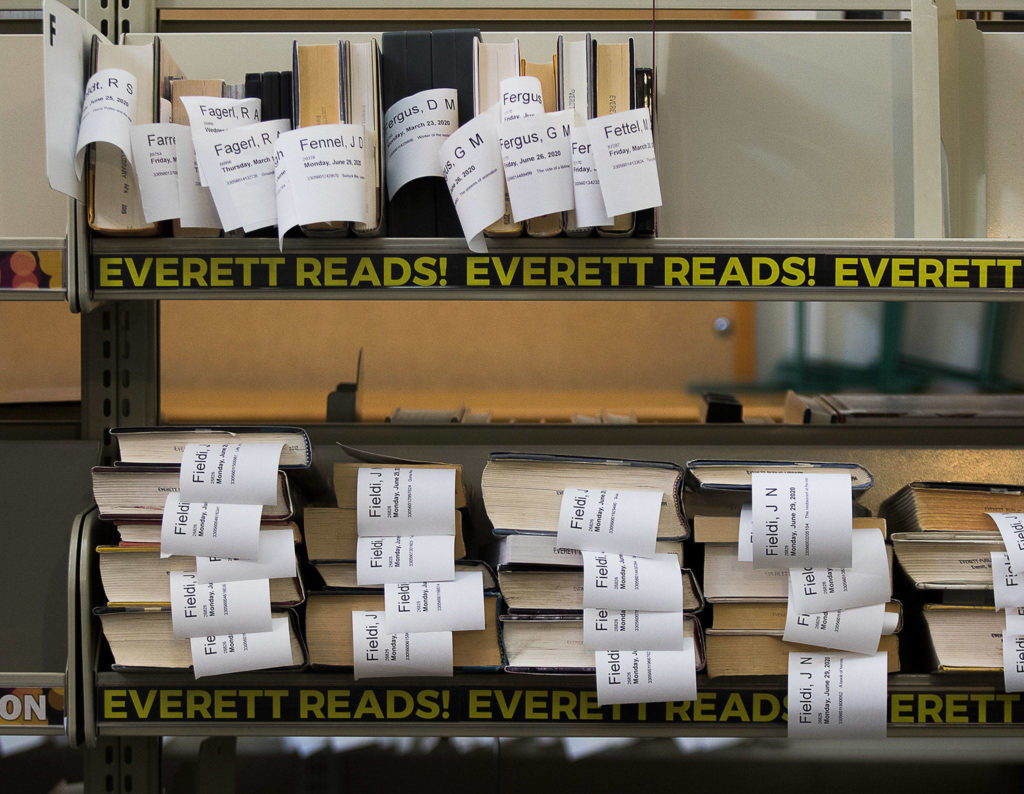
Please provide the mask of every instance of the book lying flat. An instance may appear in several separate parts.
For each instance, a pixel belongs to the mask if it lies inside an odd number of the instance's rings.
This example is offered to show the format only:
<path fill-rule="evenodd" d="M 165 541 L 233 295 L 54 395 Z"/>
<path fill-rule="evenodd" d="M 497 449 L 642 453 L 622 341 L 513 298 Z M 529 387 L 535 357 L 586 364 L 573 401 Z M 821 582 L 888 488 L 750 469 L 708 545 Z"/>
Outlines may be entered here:
<path fill-rule="evenodd" d="M 900 566 L 917 589 L 928 590 L 965 589 L 992 591 L 993 583 L 991 552 L 1005 552 L 1005 545 L 999 532 L 933 532 L 918 532 L 894 533 L 891 539 L 893 551 Z"/>
<path fill-rule="evenodd" d="M 1005 625 L 1005 616 L 990 606 L 956 606 L 941 604 L 925 604 L 922 609 L 930 641 L 933 658 L 933 669 L 937 672 L 956 672 L 999 671 L 1003 669 L 1002 635 Z"/>
<path fill-rule="evenodd" d="M 700 543 L 738 543 L 739 537 L 739 514 L 726 516 L 718 515 L 711 516 L 705 515 L 694 515 L 690 517 L 694 541 Z M 852 522 L 852 529 L 879 529 L 885 538 L 887 535 L 887 523 L 884 519 L 872 517 L 853 517 Z"/>
<path fill-rule="evenodd" d="M 889 521 L 891 532 L 975 532 L 988 532 L 999 531 L 988 513 L 1012 513 L 1024 511 L 1024 486 L 949 482 L 912 482 L 881 503 L 879 513 Z"/>
<path fill-rule="evenodd" d="M 568 567 L 579 569 L 583 564 L 582 553 L 577 549 L 557 547 L 555 539 L 547 535 L 508 534 L 494 538 L 485 551 L 485 558 L 499 570 L 510 570 L 520 568 Z M 682 541 L 658 540 L 655 546 L 655 553 L 672 553 L 678 556 L 680 567 L 683 567 L 683 545 Z"/>
<path fill-rule="evenodd" d="M 283 469 L 308 468 L 312 461 L 312 447 L 306 431 L 299 427 L 269 426 L 191 426 L 127 427 L 110 429 L 111 436 L 117 441 L 121 463 L 179 465 L 186 444 L 208 443 L 212 444 L 235 443 L 282 443 L 282 451 L 279 467 Z"/>
<path fill-rule="evenodd" d="M 358 542 L 358 533 L 355 508 L 347 509 L 339 507 L 306 507 L 303 513 L 307 554 L 312 563 L 323 560 L 355 562 Z M 463 534 L 463 521 L 461 512 L 455 511 L 455 545 L 454 554 L 456 561 L 466 556 L 466 550 Z"/>
<path fill-rule="evenodd" d="M 357 503 L 357 486 L 359 469 L 364 468 L 386 469 L 391 468 L 427 468 L 431 469 L 450 468 L 455 470 L 455 505 L 456 509 L 466 507 L 467 503 L 466 491 L 463 481 L 461 464 L 435 463 L 384 463 L 362 462 L 360 463 L 335 463 L 333 470 L 333 484 L 338 507 L 345 510 L 354 511 Z"/>
<path fill-rule="evenodd" d="M 147 544 L 148 545 L 159 544 L 161 540 L 161 520 L 152 520 L 124 521 L 114 522 L 119 538 L 119 545 Z M 265 531 L 286 529 L 292 531 L 296 544 L 302 543 L 302 533 L 297 524 L 290 521 L 261 521 L 260 530 Z"/>
<path fill-rule="evenodd" d="M 706 670 L 709 677 L 740 676 L 787 675 L 789 654 L 793 652 L 821 653 L 823 649 L 819 647 L 785 642 L 782 638 L 783 630 L 752 632 L 718 631 L 714 629 L 706 629 L 705 636 Z M 898 634 L 887 634 L 880 638 L 878 651 L 887 653 L 889 673 L 899 672 L 900 668 Z"/>
<path fill-rule="evenodd" d="M 783 600 L 774 601 L 733 601 L 716 603 L 713 608 L 713 628 L 717 631 L 784 631 L 789 603 Z M 892 600 L 885 605 L 886 612 L 899 616 L 894 632 L 901 632 L 903 625 L 903 609 L 900 601 Z"/>
<path fill-rule="evenodd" d="M 786 394 L 784 408 L 784 422 L 801 424 L 818 423 L 954 426 L 997 426 L 1018 425 L 1024 422 L 1024 394 L 899 394 L 837 393 L 805 395 L 790 391 Z"/>
<path fill-rule="evenodd" d="M 566 613 L 530 616 L 502 615 L 500 625 L 502 645 L 507 662 L 504 671 L 512 673 L 536 673 L 581 674 L 594 672 L 594 651 L 585 648 L 582 613 Z M 705 663 L 702 635 L 699 622 L 695 616 L 685 614 L 683 635 L 694 640 L 697 671 L 704 669 Z"/>

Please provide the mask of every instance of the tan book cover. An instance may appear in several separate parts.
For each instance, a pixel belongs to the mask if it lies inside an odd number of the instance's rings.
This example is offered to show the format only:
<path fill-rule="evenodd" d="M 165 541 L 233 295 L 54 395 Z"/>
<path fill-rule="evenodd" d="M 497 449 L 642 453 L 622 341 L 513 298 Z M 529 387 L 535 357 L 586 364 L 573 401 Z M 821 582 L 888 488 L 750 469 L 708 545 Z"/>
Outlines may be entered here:
<path fill-rule="evenodd" d="M 633 65 L 632 42 L 611 44 L 597 44 L 595 60 L 595 112 L 598 117 L 625 111 L 631 109 L 631 87 L 633 83 Z M 613 225 L 598 228 L 598 233 L 607 236 L 626 236 L 632 234 L 635 219 L 632 213 L 615 216 Z"/>
<path fill-rule="evenodd" d="M 222 96 L 224 81 L 220 79 L 180 79 L 171 81 L 171 121 L 176 124 L 189 125 L 190 121 L 186 110 L 181 98 L 187 96 L 201 96 L 218 97 Z M 172 224 L 172 236 L 190 238 L 212 238 L 221 236 L 221 229 L 214 227 L 182 227 L 179 219 L 173 219 Z"/>
<path fill-rule="evenodd" d="M 547 63 L 531 63 L 522 58 L 520 71 L 522 75 L 535 77 L 540 81 L 544 112 L 549 113 L 557 110 L 557 88 L 555 59 Z M 525 229 L 528 236 L 543 238 L 560 235 L 563 228 L 561 211 L 529 219 L 525 223 Z"/>

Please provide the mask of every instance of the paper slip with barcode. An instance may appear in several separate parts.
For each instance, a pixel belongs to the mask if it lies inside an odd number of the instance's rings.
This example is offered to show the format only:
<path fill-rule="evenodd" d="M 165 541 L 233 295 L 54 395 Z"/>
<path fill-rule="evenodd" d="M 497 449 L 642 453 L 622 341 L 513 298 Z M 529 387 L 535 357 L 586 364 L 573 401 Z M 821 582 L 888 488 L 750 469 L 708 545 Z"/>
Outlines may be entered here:
<path fill-rule="evenodd" d="M 830 473 L 752 472 L 751 477 L 753 541 L 753 568 L 851 567 L 852 562 L 852 502 L 851 479 L 849 473 Z"/>
<path fill-rule="evenodd" d="M 95 73 L 87 82 L 83 102 L 77 141 L 75 162 L 77 175 L 81 177 L 84 167 L 85 150 L 89 143 L 109 143 L 117 147 L 131 162 L 132 154 L 130 131 L 135 119 L 137 96 L 137 81 L 131 73 L 121 69 L 104 69 Z"/>
<path fill-rule="evenodd" d="M 239 633 L 193 637 L 190 642 L 194 672 L 196 678 L 222 674 L 291 666 L 295 663 L 292 654 L 288 617 L 272 618 L 271 629 L 265 632 Z"/>
<path fill-rule="evenodd" d="M 572 158 L 574 201 L 576 222 L 579 227 L 606 226 L 614 223 L 614 218 L 608 215 L 605 209 L 599 178 L 587 127 L 572 127 Z"/>
<path fill-rule="evenodd" d="M 860 653 L 874 653 L 878 648 L 879 641 L 886 624 L 885 604 L 874 605 L 816 613 L 802 613 L 791 605 L 788 607 L 783 641 Z M 895 620 L 890 627 L 895 629 Z"/>
<path fill-rule="evenodd" d="M 685 638 L 684 650 L 676 651 L 653 650 L 625 651 L 595 651 L 595 662 L 598 702 L 599 706 L 628 703 L 667 702 L 694 700 L 697 696 L 696 681 L 695 648 L 693 638 Z"/>
<path fill-rule="evenodd" d="M 1011 565 L 1015 571 L 1024 571 L 1024 514 L 1010 513 L 988 513 L 998 529 L 1003 541 Z"/>
<path fill-rule="evenodd" d="M 223 97 L 186 96 L 180 98 L 188 116 L 193 142 L 208 135 L 220 133 L 240 126 L 251 125 L 261 121 L 261 100 L 257 98 L 236 99 Z M 203 166 L 199 163 L 198 170 L 201 184 L 206 188 L 209 184 L 207 175 L 203 173 Z"/>
<path fill-rule="evenodd" d="M 453 673 L 453 656 L 452 633 L 447 631 L 396 634 L 387 632 L 383 628 L 384 612 L 353 611 L 352 615 L 354 679 L 414 676 L 439 676 L 450 677 Z"/>
<path fill-rule="evenodd" d="M 584 648 L 596 650 L 684 650 L 684 619 L 682 611 L 670 612 L 660 612 L 598 608 L 585 608 L 583 612 Z"/>
<path fill-rule="evenodd" d="M 357 533 L 359 537 L 394 535 L 455 535 L 455 470 L 451 468 L 382 467 L 359 467 L 357 478 Z"/>
<path fill-rule="evenodd" d="M 130 132 L 132 158 L 141 196 L 145 220 L 150 223 L 179 217 L 177 136 L 187 132 L 188 128 L 179 124 L 161 123 L 133 126 Z"/>
<path fill-rule="evenodd" d="M 600 182 L 606 212 L 612 216 L 660 206 L 662 202 L 650 114 L 646 107 L 588 119 L 587 127 Z"/>
<path fill-rule="evenodd" d="M 269 590 L 269 583 L 267 579 L 217 583 L 200 583 L 195 573 L 170 571 L 171 605 L 173 630 L 176 637 L 191 637 L 232 633 L 271 631 L 271 614 Z"/>
<path fill-rule="evenodd" d="M 652 611 L 680 611 L 684 608 L 683 599 L 682 576 L 677 555 L 670 553 L 657 554 L 650 558 L 627 555 L 583 551 L 583 607 L 587 607 Z"/>
<path fill-rule="evenodd" d="M 884 537 L 879 529 L 853 529 L 853 565 L 848 568 L 794 568 L 790 570 L 789 589 L 789 606 L 804 612 L 819 612 L 857 607 L 886 602 L 891 599 L 892 591 Z"/>
<path fill-rule="evenodd" d="M 414 581 L 452 581 L 455 577 L 455 566 L 454 557 L 455 535 L 441 536 L 398 536 L 358 537 L 356 554 L 357 572 L 357 585 L 399 584 Z"/>
<path fill-rule="evenodd" d="M 574 188 L 572 150 L 572 111 L 566 110 L 521 118 L 503 122 L 499 130 L 503 167 L 515 222 L 555 212 L 574 209 Z"/>
<path fill-rule="evenodd" d="M 478 571 L 463 571 L 456 573 L 453 581 L 385 584 L 385 618 L 384 625 L 388 633 L 479 630 L 485 628 L 485 620 L 482 573 Z"/>
<path fill-rule="evenodd" d="M 201 184 L 191 130 L 187 129 L 176 137 L 176 155 L 178 164 L 178 175 L 177 186 L 181 228 L 222 228 L 220 218 L 210 190 Z"/>
<path fill-rule="evenodd" d="M 443 142 L 439 154 L 441 169 L 458 216 L 468 246 L 474 253 L 487 253 L 483 230 L 504 216 L 505 208 L 505 187 L 497 121 L 498 110 L 495 106 L 461 126 Z"/>
<path fill-rule="evenodd" d="M 228 582 L 261 579 L 292 578 L 296 576 L 296 560 L 294 532 L 290 529 L 262 530 L 258 532 L 258 551 L 255 559 L 233 559 L 229 558 L 196 556 L 196 579 L 201 582 Z"/>
<path fill-rule="evenodd" d="M 440 151 L 443 144 L 459 125 L 458 120 L 457 89 L 452 88 L 437 88 L 426 90 L 399 100 L 386 110 L 383 122 L 383 140 L 386 164 L 385 168 L 389 200 L 402 186 L 415 179 L 431 176 L 442 176 Z"/>
<path fill-rule="evenodd" d="M 179 484 L 179 498 L 187 502 L 212 502 L 225 504 L 276 505 L 278 497 L 278 467 L 283 444 L 245 443 L 186 444 L 182 457 Z"/>
<path fill-rule="evenodd" d="M 793 652 L 789 656 L 788 679 L 788 736 L 792 738 L 885 738 L 888 718 L 887 654 L 883 652 L 869 655 Z"/>
<path fill-rule="evenodd" d="M 654 557 L 662 499 L 662 491 L 616 491 L 600 489 L 566 488 L 563 493 L 558 521 L 557 547 L 650 557 Z"/>
<path fill-rule="evenodd" d="M 162 516 L 160 557 L 167 557 L 172 555 L 217 556 L 247 559 L 255 559 L 258 555 L 262 504 L 225 504 L 205 502 L 182 502 L 178 493 L 171 493 L 166 499 Z"/>
<path fill-rule="evenodd" d="M 1024 607 L 1024 583 L 1011 566 L 1008 554 L 1004 552 L 990 552 L 992 564 L 994 603 L 996 611 L 1003 609 L 1010 610 L 1020 607 Z"/>
<path fill-rule="evenodd" d="M 1024 635 L 1004 633 L 1002 638 L 1003 654 L 1004 688 L 1006 692 L 1024 692 Z"/>

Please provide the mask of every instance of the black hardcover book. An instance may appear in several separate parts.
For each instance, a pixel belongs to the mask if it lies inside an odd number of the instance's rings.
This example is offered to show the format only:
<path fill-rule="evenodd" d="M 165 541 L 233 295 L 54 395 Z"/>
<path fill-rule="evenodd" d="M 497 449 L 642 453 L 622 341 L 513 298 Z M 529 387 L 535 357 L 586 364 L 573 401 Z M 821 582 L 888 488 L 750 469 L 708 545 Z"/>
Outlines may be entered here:
<path fill-rule="evenodd" d="M 648 67 L 637 67 L 634 72 L 635 78 L 634 86 L 636 98 L 635 107 L 640 108 L 646 107 L 650 114 L 653 125 L 655 117 L 655 82 L 653 69 Z M 638 237 L 656 237 L 656 208 L 649 208 L 635 212 L 635 227 L 634 234 Z"/>
<path fill-rule="evenodd" d="M 261 98 L 261 73 L 245 73 L 244 90 L 245 98 Z M 261 110 L 261 120 L 266 120 L 263 110 Z"/>
<path fill-rule="evenodd" d="M 431 34 L 427 31 L 397 31 L 383 33 L 381 43 L 381 73 L 384 114 L 396 101 L 433 87 L 432 76 Z M 434 237 L 437 233 L 435 190 L 435 179 L 417 179 L 403 186 L 387 204 L 387 226 L 389 237 Z"/>
<path fill-rule="evenodd" d="M 264 71 L 262 75 L 261 93 L 262 113 L 262 121 L 275 120 L 290 117 L 290 110 L 286 110 L 281 103 L 281 73 L 277 71 Z"/>
<path fill-rule="evenodd" d="M 279 73 L 279 110 L 280 114 L 279 118 L 292 118 L 293 128 L 294 126 L 294 119 L 292 115 L 293 100 L 292 99 L 292 71 L 283 71 Z"/>

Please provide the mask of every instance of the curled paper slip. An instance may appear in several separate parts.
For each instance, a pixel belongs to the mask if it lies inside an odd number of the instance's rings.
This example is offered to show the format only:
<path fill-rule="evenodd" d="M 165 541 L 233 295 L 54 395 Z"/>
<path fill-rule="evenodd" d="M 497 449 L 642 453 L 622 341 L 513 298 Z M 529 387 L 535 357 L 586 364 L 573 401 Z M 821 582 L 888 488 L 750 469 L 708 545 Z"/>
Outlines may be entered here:
<path fill-rule="evenodd" d="M 360 467 L 357 477 L 357 533 L 359 537 L 393 535 L 455 535 L 455 471 L 451 468 L 416 468 L 395 466 L 389 467 Z"/>
<path fill-rule="evenodd" d="M 441 158 L 440 154 L 443 143 L 458 127 L 457 90 L 452 88 L 436 88 L 423 91 L 400 100 L 387 109 L 384 118 L 383 131 L 388 197 L 392 198 L 401 187 L 414 179 L 431 176 L 442 176 Z"/>
<path fill-rule="evenodd" d="M 887 687 L 887 654 L 883 652 L 866 655 L 839 653 L 810 653 L 801 651 L 790 653 L 788 671 L 788 736 L 804 738 L 880 738 L 886 735 L 889 697 Z"/>
<path fill-rule="evenodd" d="M 789 591 L 789 602 L 791 606 L 804 612 L 819 612 L 828 610 L 845 609 L 886 602 L 891 598 L 892 590 L 884 537 L 879 529 L 853 529 L 853 565 L 848 568 L 795 568 L 790 570 Z"/>
<path fill-rule="evenodd" d="M 194 637 L 190 641 L 194 673 L 196 678 L 222 674 L 289 666 L 293 664 L 288 617 L 272 618 L 270 630 L 263 632 L 239 633 Z"/>
<path fill-rule="evenodd" d="M 645 107 L 589 119 L 587 127 L 597 169 L 606 212 L 614 216 L 662 205 L 662 199 L 654 148 L 652 125 L 649 111 Z"/>
<path fill-rule="evenodd" d="M 267 579 L 217 583 L 201 583 L 193 572 L 170 572 L 171 604 L 173 632 L 176 637 L 190 637 L 236 633 L 271 631 L 271 612 L 269 590 L 269 583 Z"/>
<path fill-rule="evenodd" d="M 895 616 L 889 616 L 885 610 L 885 605 L 880 603 L 875 605 L 814 613 L 802 613 L 791 605 L 788 607 L 783 641 L 860 653 L 874 653 L 878 648 L 879 641 L 888 620 L 890 627 L 894 627 Z"/>
<path fill-rule="evenodd" d="M 596 164 L 587 128 L 578 126 L 572 128 L 572 160 L 574 201 L 577 226 L 584 227 L 611 225 L 615 220 L 606 212 Z"/>
<path fill-rule="evenodd" d="M 499 90 L 501 97 L 500 103 L 502 124 L 511 121 L 538 115 L 544 113 L 544 107 L 541 81 L 536 76 L 513 76 L 500 81 Z"/>
<path fill-rule="evenodd" d="M 480 571 L 458 571 L 452 581 L 399 583 L 384 585 L 385 603 L 384 629 L 389 633 L 482 630 L 485 626 L 485 619 L 482 576 Z"/>
<path fill-rule="evenodd" d="M 662 491 L 612 490 L 588 488 L 566 488 L 563 493 L 558 520 L 557 543 L 559 547 L 650 557 L 654 556 L 663 495 Z"/>
<path fill-rule="evenodd" d="M 682 611 L 662 612 L 608 609 L 604 608 L 585 608 L 583 617 L 584 629 L 584 648 L 596 650 L 684 650 L 684 619 Z"/>
<path fill-rule="evenodd" d="M 555 212 L 572 210 L 574 206 L 571 111 L 560 111 L 511 120 L 502 123 L 499 130 L 503 167 L 514 218 L 516 222 Z"/>
<path fill-rule="evenodd" d="M 995 524 L 1002 538 L 1011 565 L 1015 571 L 1024 571 L 1024 514 L 1010 513 L 991 513 L 987 513 Z"/>
<path fill-rule="evenodd" d="M 132 157 L 141 196 L 145 220 L 149 223 L 176 218 L 180 215 L 178 180 L 177 136 L 188 133 L 188 127 L 179 124 L 161 123 L 133 126 L 130 132 Z"/>
<path fill-rule="evenodd" d="M 477 253 L 486 253 L 483 230 L 502 217 L 505 209 L 505 188 L 497 126 L 497 104 L 490 109 L 457 129 L 441 146 L 440 155 L 441 167 L 470 250 Z"/>
<path fill-rule="evenodd" d="M 671 553 L 657 554 L 650 558 L 627 555 L 583 551 L 584 573 L 583 607 L 590 607 L 633 610 L 674 612 L 683 610 L 683 588 L 678 556 Z"/>
<path fill-rule="evenodd" d="M 684 641 L 684 650 L 678 651 L 620 651 L 595 651 L 595 662 L 598 704 L 602 706 L 627 703 L 666 702 L 696 700 L 696 658 L 694 641 L 691 636 Z"/>
<path fill-rule="evenodd" d="M 187 444 L 182 456 L 179 479 L 179 495 L 183 502 L 210 502 L 222 504 L 277 505 L 278 468 L 283 444 L 249 443 Z"/>
<path fill-rule="evenodd" d="M 352 615 L 354 679 L 414 676 L 438 676 L 451 677 L 453 673 L 453 655 L 452 632 L 448 631 L 392 634 L 383 629 L 384 612 L 353 611 Z"/>
<path fill-rule="evenodd" d="M 430 535 L 418 536 L 399 536 L 359 537 L 357 541 L 357 585 L 399 584 L 414 581 L 452 581 L 455 577 L 455 535 L 434 536 Z"/>
<path fill-rule="evenodd" d="M 291 529 L 265 530 L 259 532 L 257 557 L 251 560 L 196 556 L 196 574 L 199 582 L 224 582 L 262 579 L 291 578 L 296 576 L 296 557 L 294 535 Z"/>
<path fill-rule="evenodd" d="M 88 80 L 84 95 L 76 148 L 75 164 L 77 175 L 81 177 L 84 167 L 84 158 L 87 145 L 91 143 L 109 143 L 117 147 L 132 162 L 130 131 L 135 120 L 137 97 L 137 82 L 133 75 L 123 69 L 105 69 L 97 72 Z"/>
<path fill-rule="evenodd" d="M 185 502 L 180 499 L 180 494 L 172 493 L 166 498 L 161 523 L 161 557 L 177 555 L 255 559 L 259 552 L 262 505 L 242 504 L 224 504 L 205 502 Z"/>

